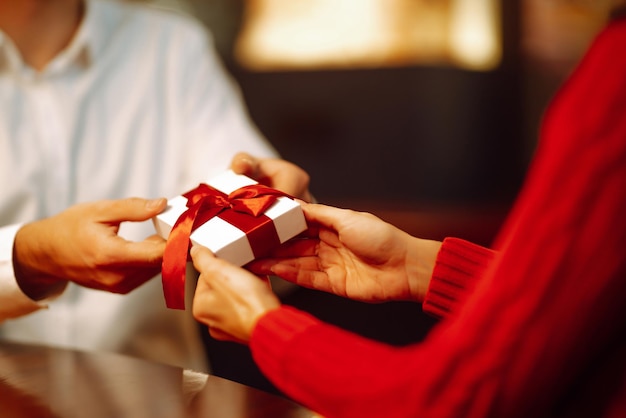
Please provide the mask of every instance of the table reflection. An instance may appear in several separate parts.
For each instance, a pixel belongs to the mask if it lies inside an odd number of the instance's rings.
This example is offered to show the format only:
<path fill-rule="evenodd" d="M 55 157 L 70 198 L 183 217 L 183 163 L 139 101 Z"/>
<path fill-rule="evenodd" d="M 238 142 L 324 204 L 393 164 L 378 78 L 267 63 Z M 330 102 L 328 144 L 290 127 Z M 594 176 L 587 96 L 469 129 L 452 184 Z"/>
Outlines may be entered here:
<path fill-rule="evenodd" d="M 116 418 L 126 417 L 139 418 L 213 417 L 226 418 L 268 417 L 311 418 L 316 415 L 289 400 L 215 376 L 110 353 L 93 353 L 0 341 L 0 401 L 2 417 L 67 418 L 71 417 Z"/>

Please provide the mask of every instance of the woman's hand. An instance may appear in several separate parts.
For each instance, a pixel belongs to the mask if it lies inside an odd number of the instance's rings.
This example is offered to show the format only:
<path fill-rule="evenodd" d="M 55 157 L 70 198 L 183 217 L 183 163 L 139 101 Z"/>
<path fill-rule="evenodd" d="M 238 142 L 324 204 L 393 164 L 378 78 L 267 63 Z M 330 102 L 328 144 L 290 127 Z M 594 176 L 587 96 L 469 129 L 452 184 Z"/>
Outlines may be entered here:
<path fill-rule="evenodd" d="M 267 312 L 280 306 L 280 302 L 271 290 L 267 282 L 244 269 L 217 258 L 205 247 L 194 245 L 190 253 L 195 267 L 200 273 L 193 301 L 193 314 L 196 319 L 208 326 L 210 335 L 217 339 L 247 343 L 259 318 Z"/>
<path fill-rule="evenodd" d="M 302 204 L 303 210 L 310 228 L 310 237 L 292 240 L 273 253 L 272 258 L 257 260 L 247 266 L 257 274 L 272 274 L 305 287 L 317 289 L 353 299 L 370 302 L 393 300 L 405 300 L 422 301 L 427 290 L 441 242 L 415 238 L 370 214 L 315 204 Z"/>

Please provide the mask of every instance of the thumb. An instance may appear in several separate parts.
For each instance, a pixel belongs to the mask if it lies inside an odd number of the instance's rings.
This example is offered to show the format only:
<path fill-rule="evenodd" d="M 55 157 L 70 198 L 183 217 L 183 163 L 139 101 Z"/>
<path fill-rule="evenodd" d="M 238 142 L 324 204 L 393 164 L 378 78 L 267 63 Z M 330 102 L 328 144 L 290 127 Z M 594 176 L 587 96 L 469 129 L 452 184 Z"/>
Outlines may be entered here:
<path fill-rule="evenodd" d="M 192 259 L 193 264 L 197 271 L 201 272 L 207 272 L 216 268 L 214 265 L 217 262 L 224 261 L 218 259 L 209 249 L 203 246 L 194 244 L 190 250 L 190 255 Z"/>
<path fill-rule="evenodd" d="M 151 199 L 146 199 L 133 197 L 124 199 L 102 202 L 99 208 L 99 212 L 103 220 L 113 222 L 134 221 L 138 222 L 147 220 L 155 216 L 163 211 L 167 204 L 167 199 L 163 198 Z"/>

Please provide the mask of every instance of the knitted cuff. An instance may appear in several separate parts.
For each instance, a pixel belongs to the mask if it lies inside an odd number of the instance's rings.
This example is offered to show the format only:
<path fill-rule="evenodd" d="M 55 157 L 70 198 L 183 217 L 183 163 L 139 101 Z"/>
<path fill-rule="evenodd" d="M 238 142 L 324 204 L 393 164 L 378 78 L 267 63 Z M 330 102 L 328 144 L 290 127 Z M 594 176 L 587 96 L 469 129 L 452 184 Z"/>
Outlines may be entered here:
<path fill-rule="evenodd" d="M 438 254 L 435 267 L 423 305 L 423 311 L 435 317 L 442 318 L 457 310 L 496 255 L 494 251 L 458 238 L 445 238 Z"/>
<path fill-rule="evenodd" d="M 284 358 L 291 353 L 285 352 L 286 347 L 290 347 L 289 342 L 305 331 L 308 327 L 317 325 L 320 321 L 309 314 L 288 306 L 284 305 L 278 309 L 273 310 L 262 316 L 254 328 L 250 341 L 250 348 L 254 359 L 259 366 L 263 371 L 270 370 L 282 372 L 282 363 Z"/>

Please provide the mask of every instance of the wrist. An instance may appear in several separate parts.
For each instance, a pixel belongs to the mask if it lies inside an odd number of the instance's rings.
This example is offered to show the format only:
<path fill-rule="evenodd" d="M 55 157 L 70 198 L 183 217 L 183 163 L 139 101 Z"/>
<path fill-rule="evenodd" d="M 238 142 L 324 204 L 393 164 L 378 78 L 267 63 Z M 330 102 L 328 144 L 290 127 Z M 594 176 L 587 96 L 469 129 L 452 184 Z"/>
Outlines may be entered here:
<path fill-rule="evenodd" d="M 272 312 L 278 310 L 283 306 L 279 303 L 277 306 L 271 307 L 257 313 L 257 315 L 250 321 L 250 325 L 247 334 L 246 343 L 250 343 L 251 340 L 259 323 L 260 323 L 262 319 Z"/>
<path fill-rule="evenodd" d="M 24 294 L 33 300 L 38 301 L 58 295 L 65 289 L 68 282 L 51 276 L 47 276 L 42 269 L 36 266 L 46 263 L 46 258 L 40 255 L 38 251 L 30 246 L 31 242 L 28 236 L 31 224 L 26 224 L 17 231 L 14 241 L 12 259 L 15 278 L 18 285 Z"/>
<path fill-rule="evenodd" d="M 249 314 L 250 320 L 246 332 L 246 342 L 249 342 L 252 336 L 257 325 L 262 318 L 270 312 L 280 308 L 281 304 L 279 300 L 272 295 L 261 302 L 258 306 L 254 307 L 250 315 Z"/>
<path fill-rule="evenodd" d="M 439 251 L 440 251 L 442 243 L 438 241 L 412 237 L 412 241 L 407 252 L 407 269 L 408 285 L 412 300 L 421 303 L 424 299 L 429 287 Z"/>

